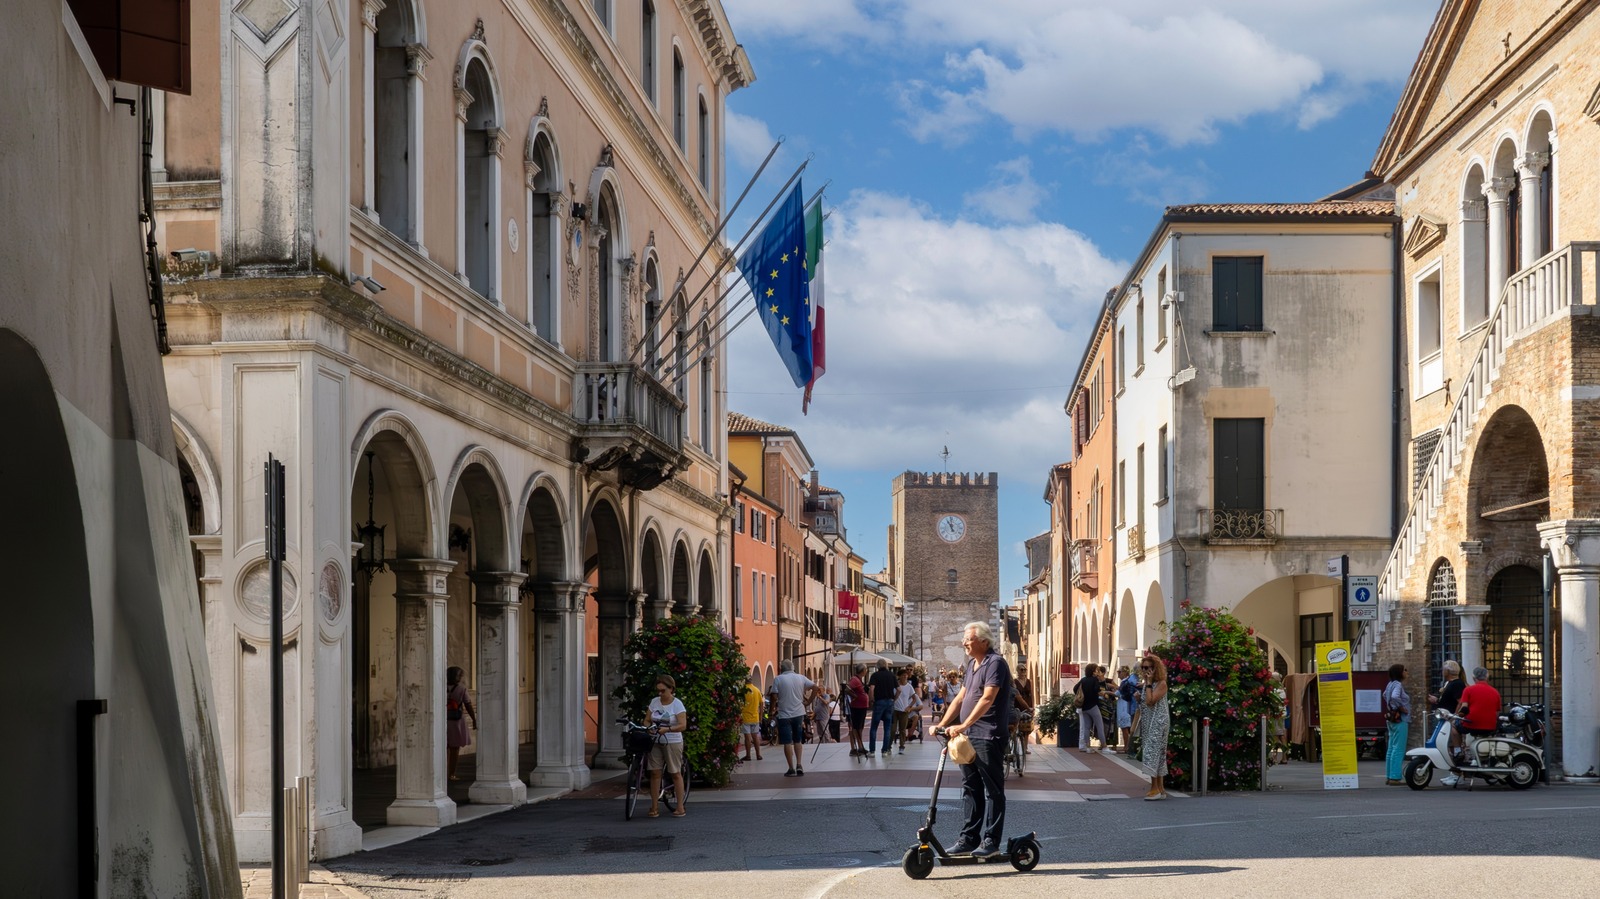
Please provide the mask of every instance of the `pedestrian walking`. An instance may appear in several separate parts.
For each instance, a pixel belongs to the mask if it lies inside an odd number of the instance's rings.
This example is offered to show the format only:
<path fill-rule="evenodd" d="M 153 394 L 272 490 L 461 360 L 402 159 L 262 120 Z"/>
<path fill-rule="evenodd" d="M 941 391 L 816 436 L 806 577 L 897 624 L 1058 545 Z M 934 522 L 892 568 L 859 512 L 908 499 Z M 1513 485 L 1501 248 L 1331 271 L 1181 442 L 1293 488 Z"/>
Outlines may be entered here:
<path fill-rule="evenodd" d="M 872 697 L 872 717 L 867 736 L 867 755 L 873 754 L 880 723 L 883 729 L 883 741 L 881 745 L 881 754 L 887 756 L 891 750 L 894 701 L 899 680 L 889 671 L 886 660 L 880 660 L 869 681 Z"/>
<path fill-rule="evenodd" d="M 774 679 L 773 690 L 777 698 L 776 707 L 777 732 L 788 766 L 787 777 L 803 776 L 803 722 L 810 697 L 816 686 L 809 678 L 795 672 L 793 660 L 785 659 L 780 662 L 780 674 Z"/>
<path fill-rule="evenodd" d="M 456 772 L 461 748 L 471 744 L 471 737 L 466 718 L 470 716 L 473 730 L 477 727 L 476 713 L 464 683 L 464 670 L 458 666 L 452 666 L 447 669 L 447 774 L 450 781 L 458 780 Z"/>
<path fill-rule="evenodd" d="M 964 627 L 962 645 L 968 656 L 962 684 L 939 723 L 952 736 L 966 733 L 976 754 L 970 763 L 961 766 L 964 824 L 957 842 L 950 850 L 952 854 L 970 854 L 990 859 L 1004 853 L 1001 843 L 1005 820 L 1004 761 L 1012 692 L 1012 675 L 1004 658 L 992 648 L 992 631 L 985 622 L 971 622 Z"/>
<path fill-rule="evenodd" d="M 1122 666 L 1119 670 L 1117 725 L 1121 732 L 1124 751 L 1131 757 L 1133 753 L 1132 734 L 1132 722 L 1138 702 L 1138 680 L 1131 672 L 1129 666 Z"/>
<path fill-rule="evenodd" d="M 757 760 L 762 759 L 760 734 L 763 699 L 760 689 L 756 686 L 753 675 L 747 679 L 742 710 L 741 727 L 745 751 L 741 761 L 750 762 L 752 753 Z"/>
<path fill-rule="evenodd" d="M 895 731 L 899 744 L 899 752 L 903 754 L 910 727 L 910 720 L 913 708 L 916 704 L 916 688 L 910 683 L 909 674 L 903 671 L 898 674 L 898 683 L 893 704 Z"/>
<path fill-rule="evenodd" d="M 678 804 L 673 817 L 686 817 L 686 797 L 682 772 L 684 741 L 683 732 L 687 729 L 686 708 L 683 702 L 675 697 L 675 679 L 665 673 L 657 676 L 655 683 L 657 695 L 648 705 L 648 714 L 651 725 L 658 732 L 658 738 L 652 747 L 648 761 L 651 805 L 647 816 L 658 817 L 662 773 L 664 769 L 672 779 Z"/>
<path fill-rule="evenodd" d="M 1019 708 L 1032 712 L 1036 705 L 1036 699 L 1030 675 L 1024 670 L 1016 675 L 1016 692 L 1019 699 Z M 1025 752 L 1031 753 L 1031 749 L 1028 748 L 1029 736 L 1025 732 L 1024 737 Z M 1029 718 L 1027 725 L 1031 733 L 1031 718 Z"/>
<path fill-rule="evenodd" d="M 866 665 L 856 665 L 854 673 L 846 688 L 849 694 L 849 726 L 852 749 L 850 755 L 855 756 L 864 756 L 868 754 L 864 744 L 863 735 L 867 712 L 871 705 L 871 700 L 865 684 Z"/>
<path fill-rule="evenodd" d="M 1167 798 L 1163 780 L 1167 773 L 1167 743 L 1170 725 L 1167 672 L 1163 661 L 1154 655 L 1148 655 L 1140 663 L 1141 701 L 1135 726 L 1138 736 L 1142 768 L 1151 778 L 1151 788 L 1144 798 L 1148 800 L 1162 800 Z"/>
<path fill-rule="evenodd" d="M 1101 682 L 1098 676 L 1100 667 L 1090 663 L 1075 689 L 1075 693 L 1080 699 L 1079 714 L 1079 752 L 1090 753 L 1099 751 L 1090 743 L 1091 729 L 1094 737 L 1098 738 L 1103 747 L 1105 743 L 1104 723 L 1100 708 Z"/>
<path fill-rule="evenodd" d="M 1387 726 L 1386 785 L 1399 785 L 1404 783 L 1403 768 L 1409 733 L 1410 709 L 1410 698 L 1404 687 L 1405 666 L 1397 663 L 1388 667 L 1389 680 L 1382 693 L 1383 708 Z"/>

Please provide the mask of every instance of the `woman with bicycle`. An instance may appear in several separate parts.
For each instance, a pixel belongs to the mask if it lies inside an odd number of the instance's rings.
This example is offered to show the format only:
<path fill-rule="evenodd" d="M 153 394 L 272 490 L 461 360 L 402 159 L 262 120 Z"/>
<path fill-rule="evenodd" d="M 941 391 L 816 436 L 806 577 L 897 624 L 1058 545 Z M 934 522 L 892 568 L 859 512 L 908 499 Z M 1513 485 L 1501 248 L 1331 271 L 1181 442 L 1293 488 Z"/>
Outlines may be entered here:
<path fill-rule="evenodd" d="M 655 681 L 657 697 L 650 702 L 648 712 L 652 728 L 657 731 L 658 736 L 650 752 L 649 761 L 651 807 L 648 812 L 649 817 L 659 817 L 658 801 L 661 794 L 661 779 L 663 768 L 671 776 L 677 799 L 673 817 L 685 817 L 686 793 L 683 778 L 684 732 L 687 726 L 686 708 L 681 700 L 675 698 L 675 681 L 669 674 L 659 674 Z"/>

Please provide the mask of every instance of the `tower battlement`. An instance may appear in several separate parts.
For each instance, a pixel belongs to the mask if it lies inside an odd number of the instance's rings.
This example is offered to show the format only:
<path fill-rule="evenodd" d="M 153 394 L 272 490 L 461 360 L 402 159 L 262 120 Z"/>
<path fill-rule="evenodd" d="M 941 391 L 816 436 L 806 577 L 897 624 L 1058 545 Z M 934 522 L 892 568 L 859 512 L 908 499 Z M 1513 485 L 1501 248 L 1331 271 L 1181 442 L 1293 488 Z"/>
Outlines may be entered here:
<path fill-rule="evenodd" d="M 998 487 L 998 472 L 916 472 L 908 470 L 896 479 L 900 483 L 895 486 L 942 487 L 969 487 L 973 486 Z"/>

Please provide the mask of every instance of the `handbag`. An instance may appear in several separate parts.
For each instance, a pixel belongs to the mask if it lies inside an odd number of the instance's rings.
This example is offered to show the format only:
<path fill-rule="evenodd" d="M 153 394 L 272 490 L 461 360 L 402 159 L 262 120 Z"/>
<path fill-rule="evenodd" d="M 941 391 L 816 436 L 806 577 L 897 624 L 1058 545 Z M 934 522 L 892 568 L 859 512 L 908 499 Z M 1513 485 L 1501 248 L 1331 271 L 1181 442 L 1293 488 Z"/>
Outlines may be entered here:
<path fill-rule="evenodd" d="M 964 765 L 972 763 L 976 755 L 976 751 L 968 737 L 963 733 L 950 738 L 948 742 L 948 749 L 951 759 L 958 764 Z"/>
<path fill-rule="evenodd" d="M 1394 723 L 1399 723 L 1405 714 L 1403 708 L 1393 703 L 1386 688 L 1384 694 L 1385 708 L 1384 717 L 1387 722 Z"/>

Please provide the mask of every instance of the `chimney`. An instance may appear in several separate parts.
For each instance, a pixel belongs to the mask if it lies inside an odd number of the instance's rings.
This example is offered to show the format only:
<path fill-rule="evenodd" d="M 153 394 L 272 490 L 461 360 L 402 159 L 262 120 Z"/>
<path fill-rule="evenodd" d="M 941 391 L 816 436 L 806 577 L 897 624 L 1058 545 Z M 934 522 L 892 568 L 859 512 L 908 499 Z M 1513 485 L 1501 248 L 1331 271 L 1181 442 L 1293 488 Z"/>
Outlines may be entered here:
<path fill-rule="evenodd" d="M 820 488 L 819 487 L 819 473 L 814 467 L 810 472 L 810 494 L 813 501 L 819 497 Z"/>

